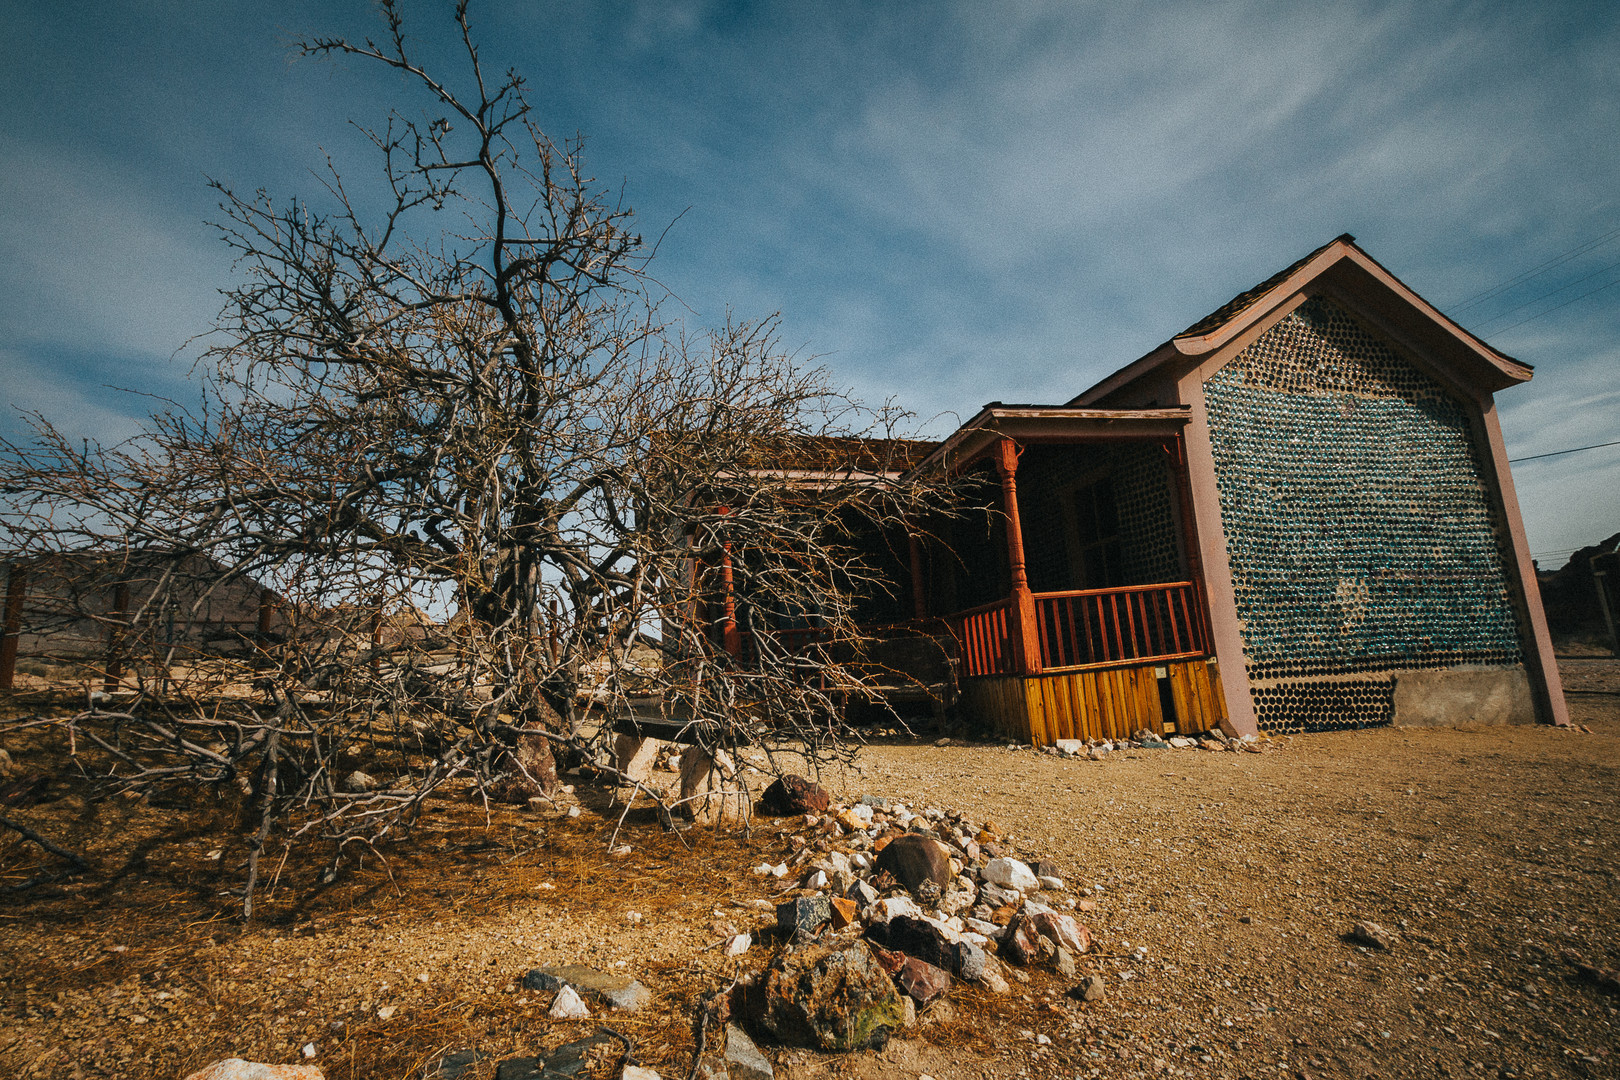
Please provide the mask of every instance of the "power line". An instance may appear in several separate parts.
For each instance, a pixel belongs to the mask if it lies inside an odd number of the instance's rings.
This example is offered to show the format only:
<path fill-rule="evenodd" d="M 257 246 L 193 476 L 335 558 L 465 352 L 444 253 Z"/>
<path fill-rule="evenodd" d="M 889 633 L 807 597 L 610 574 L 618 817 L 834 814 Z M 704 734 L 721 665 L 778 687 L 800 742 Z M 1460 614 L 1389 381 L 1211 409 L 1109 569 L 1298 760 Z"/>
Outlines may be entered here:
<path fill-rule="evenodd" d="M 1481 324 L 1476 332 L 1483 332 L 1489 325 L 1542 300 L 1576 286 L 1620 266 L 1620 260 L 1564 284 L 1533 297 L 1486 320 Z"/>
<path fill-rule="evenodd" d="M 1516 463 L 1578 452 L 1603 447 L 1620 445 L 1620 440 L 1603 443 L 1534 455 L 1527 456 L 1515 459 L 1509 459 L 1509 463 Z"/>
<path fill-rule="evenodd" d="M 1492 332 L 1494 336 L 1500 336 L 1508 331 L 1540 318 L 1544 316 L 1587 297 L 1620 284 L 1620 278 L 1597 287 L 1571 299 Z"/>
<path fill-rule="evenodd" d="M 1587 241 L 1527 271 L 1465 299 L 1451 311 L 1453 316 L 1490 298 L 1508 290 L 1520 283 L 1545 273 L 1561 264 L 1606 244 L 1620 235 L 1620 227 Z"/>

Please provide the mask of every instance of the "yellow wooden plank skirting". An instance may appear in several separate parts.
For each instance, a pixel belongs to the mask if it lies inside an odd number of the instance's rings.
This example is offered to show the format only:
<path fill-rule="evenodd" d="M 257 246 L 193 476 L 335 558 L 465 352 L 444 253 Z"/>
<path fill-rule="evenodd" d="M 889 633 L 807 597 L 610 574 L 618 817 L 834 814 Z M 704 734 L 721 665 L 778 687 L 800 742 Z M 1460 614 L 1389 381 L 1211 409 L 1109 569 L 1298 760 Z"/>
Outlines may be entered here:
<path fill-rule="evenodd" d="M 1048 746 L 1060 739 L 1123 739 L 1142 729 L 1190 734 L 1210 729 L 1224 719 L 1224 702 L 1217 666 L 1201 658 L 1104 669 L 1076 670 L 1027 677 L 995 676 L 965 679 L 961 685 L 960 706 L 967 718 L 983 721 L 1008 738 Z M 1167 729 L 1155 669 L 1166 668 L 1175 715 Z"/>

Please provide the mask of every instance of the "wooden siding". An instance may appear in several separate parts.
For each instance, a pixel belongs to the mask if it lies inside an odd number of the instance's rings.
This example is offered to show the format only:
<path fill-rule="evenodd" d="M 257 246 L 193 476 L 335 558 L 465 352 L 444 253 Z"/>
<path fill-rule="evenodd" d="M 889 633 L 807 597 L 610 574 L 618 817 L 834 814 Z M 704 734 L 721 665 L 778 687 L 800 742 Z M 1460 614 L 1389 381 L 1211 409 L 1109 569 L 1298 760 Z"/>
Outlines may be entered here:
<path fill-rule="evenodd" d="M 1202 659 L 1021 677 L 988 677 L 963 680 L 959 705 L 966 716 L 986 723 L 1006 737 L 1047 746 L 1060 739 L 1126 739 L 1144 727 L 1155 732 L 1166 731 L 1156 667 L 1166 668 L 1175 712 L 1174 731 L 1188 735 L 1217 726 L 1225 714 L 1217 667 Z"/>

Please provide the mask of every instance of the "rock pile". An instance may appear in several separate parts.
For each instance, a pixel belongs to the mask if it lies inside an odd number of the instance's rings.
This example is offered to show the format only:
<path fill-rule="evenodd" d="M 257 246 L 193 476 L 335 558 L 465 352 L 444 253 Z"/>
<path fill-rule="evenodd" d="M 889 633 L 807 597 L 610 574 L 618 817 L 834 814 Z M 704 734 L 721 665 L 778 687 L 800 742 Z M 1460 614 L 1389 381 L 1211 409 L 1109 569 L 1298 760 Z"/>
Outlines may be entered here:
<path fill-rule="evenodd" d="M 1092 932 L 1070 912 L 1092 906 L 1071 896 L 1055 865 L 1018 858 L 991 823 L 976 823 L 933 806 L 916 812 L 906 805 L 867 795 L 852 805 L 827 804 L 825 812 L 799 815 L 805 830 L 786 834 L 791 854 L 778 865 L 762 864 L 755 873 L 785 882 L 777 887 L 788 896 L 777 905 L 775 935 L 784 945 L 766 969 L 739 980 L 735 1011 L 760 1031 L 783 1043 L 840 1051 L 883 1044 L 891 1032 L 913 1021 L 916 1011 L 948 995 L 955 979 L 975 983 L 999 993 L 1010 992 L 1003 964 L 1047 967 L 1066 978 L 1076 978 L 1078 958 L 1091 948 Z M 806 782 L 797 780 L 783 787 L 796 791 Z"/>
<path fill-rule="evenodd" d="M 1231 738 L 1216 728 L 1193 736 L 1173 735 L 1166 736 L 1144 729 L 1135 733 L 1130 739 L 1100 740 L 1058 739 L 1053 745 L 1042 748 L 1044 752 L 1072 758 L 1085 758 L 1102 761 L 1112 752 L 1123 750 L 1154 750 L 1171 749 L 1261 753 L 1265 752 L 1265 741 L 1255 734 Z"/>

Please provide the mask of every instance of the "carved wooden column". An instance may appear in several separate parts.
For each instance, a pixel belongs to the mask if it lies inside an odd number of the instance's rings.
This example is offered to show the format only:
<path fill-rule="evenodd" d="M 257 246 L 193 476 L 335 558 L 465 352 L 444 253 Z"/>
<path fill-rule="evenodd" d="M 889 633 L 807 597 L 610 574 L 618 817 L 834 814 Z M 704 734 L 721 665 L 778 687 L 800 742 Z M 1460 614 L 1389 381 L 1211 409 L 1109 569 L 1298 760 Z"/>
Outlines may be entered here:
<path fill-rule="evenodd" d="M 1042 669 L 1037 628 L 1036 607 L 1028 583 L 1016 488 L 1016 474 L 1019 452 L 1011 439 L 1003 438 L 998 443 L 995 461 L 1001 484 L 1004 506 L 1013 603 L 1008 622 L 1011 648 L 1016 671 L 1020 675 L 1038 674 Z"/>
<path fill-rule="evenodd" d="M 734 658 L 740 658 L 742 650 L 741 635 L 737 624 L 733 566 L 730 540 L 724 540 L 721 546 L 721 558 L 722 582 L 724 591 L 722 628 L 722 641 L 725 651 Z M 719 514 L 729 514 L 729 507 L 720 507 Z"/>

